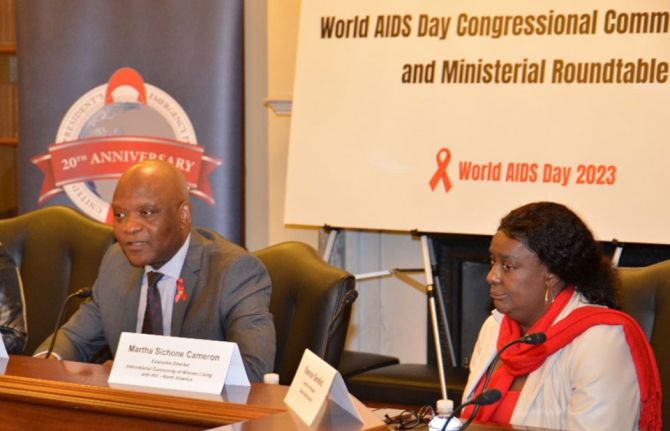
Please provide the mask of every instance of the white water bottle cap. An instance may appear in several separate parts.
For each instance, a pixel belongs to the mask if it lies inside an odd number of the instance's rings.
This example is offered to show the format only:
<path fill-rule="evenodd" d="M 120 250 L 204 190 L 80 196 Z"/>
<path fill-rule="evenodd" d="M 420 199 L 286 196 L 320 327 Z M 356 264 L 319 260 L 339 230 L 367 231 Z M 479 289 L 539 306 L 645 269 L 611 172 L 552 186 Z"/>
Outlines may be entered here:
<path fill-rule="evenodd" d="M 451 415 L 453 411 L 454 407 L 454 405 L 453 400 L 447 399 L 440 399 L 437 401 L 436 408 L 436 413 L 439 415 Z"/>
<path fill-rule="evenodd" d="M 276 373 L 265 373 L 263 377 L 263 382 L 266 384 L 279 384 L 279 375 Z"/>

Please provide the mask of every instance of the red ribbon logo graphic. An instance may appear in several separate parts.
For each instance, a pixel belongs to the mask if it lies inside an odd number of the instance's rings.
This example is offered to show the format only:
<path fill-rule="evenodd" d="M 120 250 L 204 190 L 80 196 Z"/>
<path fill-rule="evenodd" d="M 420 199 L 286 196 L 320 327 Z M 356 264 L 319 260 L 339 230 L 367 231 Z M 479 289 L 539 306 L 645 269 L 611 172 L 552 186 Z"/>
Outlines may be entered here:
<path fill-rule="evenodd" d="M 436 154 L 436 159 L 438 167 L 436 171 L 432 177 L 429 183 L 432 190 L 434 191 L 440 181 L 444 183 L 445 192 L 449 192 L 452 187 L 450 180 L 447 173 L 447 168 L 450 161 L 451 155 L 449 149 L 443 148 Z"/>

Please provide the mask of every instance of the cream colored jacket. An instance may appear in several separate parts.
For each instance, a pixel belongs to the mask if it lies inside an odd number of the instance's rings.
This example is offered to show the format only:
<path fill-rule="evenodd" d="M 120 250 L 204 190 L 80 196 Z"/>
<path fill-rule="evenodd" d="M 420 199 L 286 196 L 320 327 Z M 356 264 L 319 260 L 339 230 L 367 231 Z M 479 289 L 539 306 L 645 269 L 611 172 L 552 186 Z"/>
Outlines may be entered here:
<path fill-rule="evenodd" d="M 512 424 L 558 429 L 594 431 L 629 430 L 637 429 L 640 406 L 640 395 L 635 368 L 621 326 L 599 325 L 587 330 L 562 349 L 547 358 L 544 364 L 529 375 L 520 394 L 511 419 Z M 472 355 L 469 378 L 464 393 L 464 401 L 468 400 L 496 353 L 496 343 L 503 315 L 495 310 L 482 326 Z M 575 292 L 569 302 L 555 321 L 561 320 L 574 309 L 588 304 L 582 295 Z"/>

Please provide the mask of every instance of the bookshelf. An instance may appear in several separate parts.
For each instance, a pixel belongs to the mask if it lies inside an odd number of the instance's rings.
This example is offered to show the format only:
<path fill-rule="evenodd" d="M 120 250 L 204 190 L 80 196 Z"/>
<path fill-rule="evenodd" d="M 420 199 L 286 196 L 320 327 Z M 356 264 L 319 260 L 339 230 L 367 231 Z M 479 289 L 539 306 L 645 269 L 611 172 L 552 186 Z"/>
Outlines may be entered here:
<path fill-rule="evenodd" d="M 0 0 L 0 218 L 16 215 L 18 208 L 18 88 L 15 8 L 16 0 Z"/>
<path fill-rule="evenodd" d="M 16 146 L 18 142 L 18 101 L 17 68 L 16 32 L 15 17 L 15 0 L 0 0 L 0 145 L 9 146 Z"/>
<path fill-rule="evenodd" d="M 3 44 L 0 48 L 0 145 L 9 146 L 16 146 L 18 143 L 18 94 L 17 71 L 17 62 L 16 49 L 15 45 Z"/>

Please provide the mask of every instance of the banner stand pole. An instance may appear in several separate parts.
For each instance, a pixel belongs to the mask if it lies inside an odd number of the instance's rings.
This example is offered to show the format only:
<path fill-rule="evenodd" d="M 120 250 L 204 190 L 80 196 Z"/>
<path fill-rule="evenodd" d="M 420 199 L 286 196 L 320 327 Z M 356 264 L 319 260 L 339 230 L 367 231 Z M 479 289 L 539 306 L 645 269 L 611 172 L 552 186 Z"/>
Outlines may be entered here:
<path fill-rule="evenodd" d="M 427 235 L 423 234 L 420 236 L 422 248 L 422 254 L 424 262 L 424 270 L 426 282 L 426 293 L 428 297 L 429 306 L 434 342 L 435 346 L 438 371 L 442 396 L 442 399 L 447 399 L 446 382 L 439 331 L 438 327 L 436 306 L 435 305 L 435 296 L 436 296 L 432 269 L 432 265 L 429 250 Z M 448 344 L 451 348 L 450 336 L 448 336 Z M 447 334 L 449 334 L 448 326 L 446 329 Z"/>
<path fill-rule="evenodd" d="M 333 228 L 327 224 L 322 227 L 327 234 L 328 232 L 328 237 L 325 249 L 324 250 L 323 257 L 324 261 L 330 263 L 330 261 L 334 247 L 335 242 L 339 229 Z"/>

